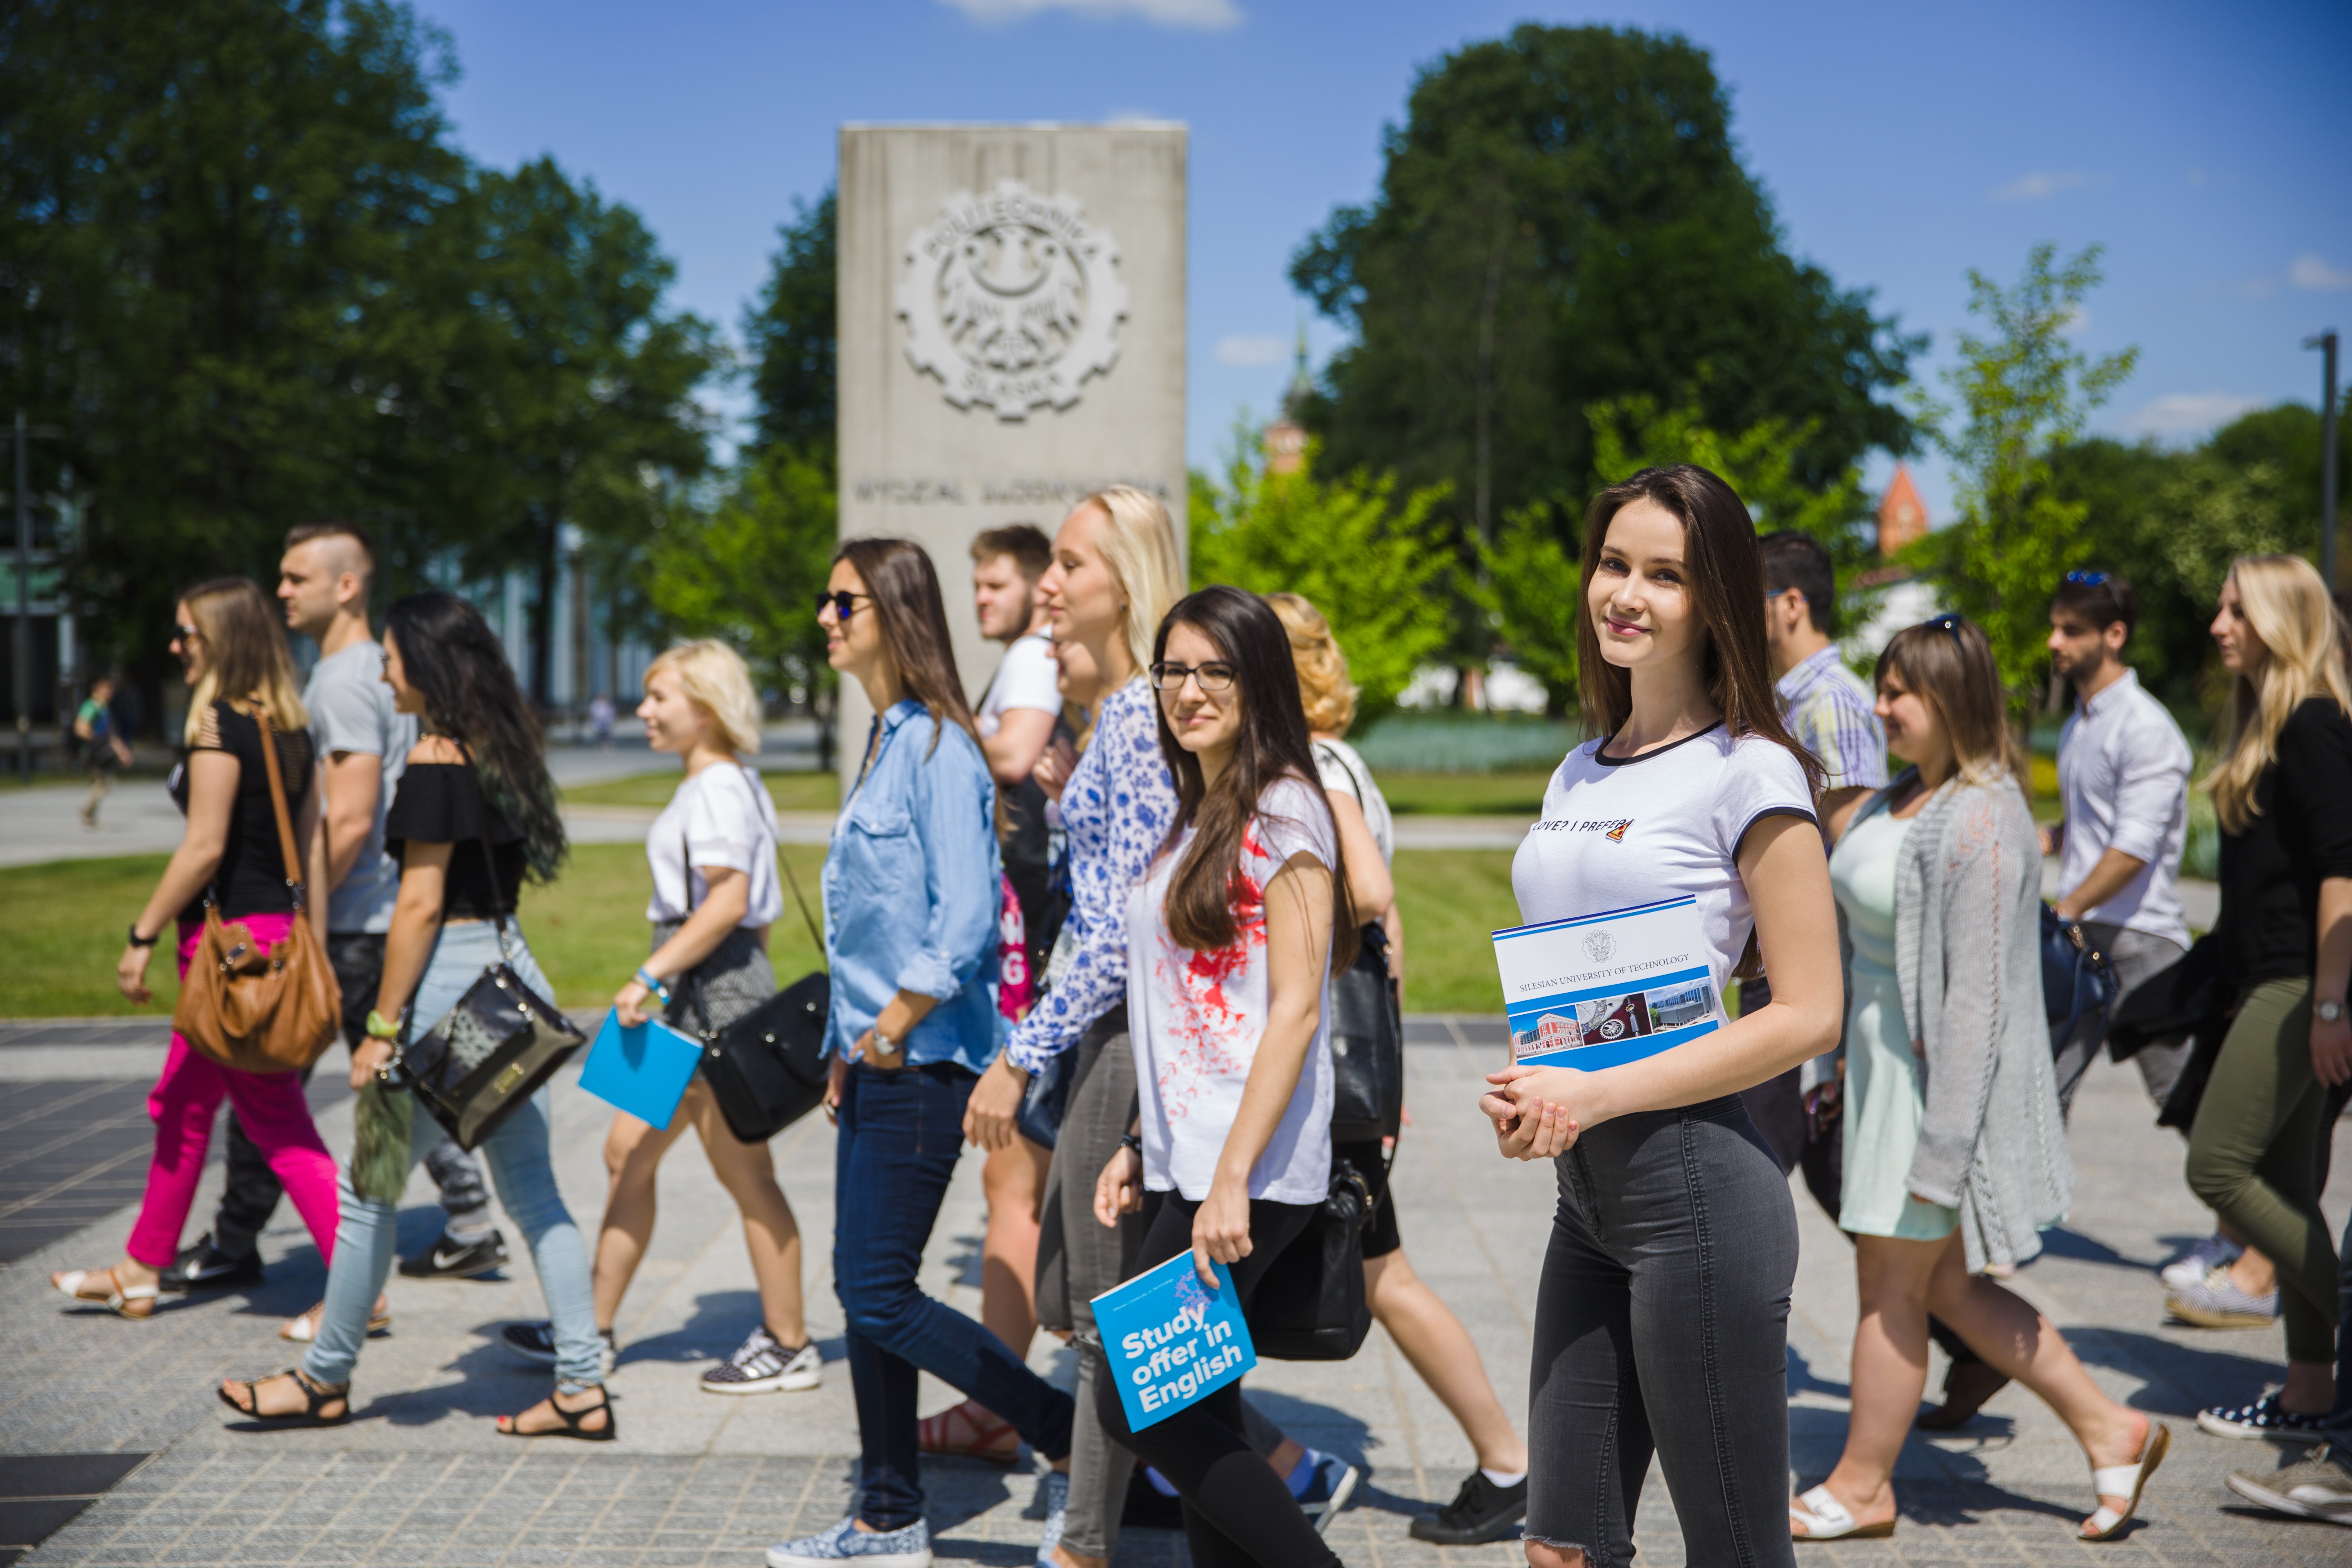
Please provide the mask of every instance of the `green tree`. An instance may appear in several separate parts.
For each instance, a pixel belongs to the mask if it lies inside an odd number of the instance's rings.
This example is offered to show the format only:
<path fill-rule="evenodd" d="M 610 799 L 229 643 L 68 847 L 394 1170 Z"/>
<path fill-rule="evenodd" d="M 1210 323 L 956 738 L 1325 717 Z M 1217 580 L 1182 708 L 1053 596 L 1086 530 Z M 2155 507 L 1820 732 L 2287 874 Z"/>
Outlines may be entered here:
<path fill-rule="evenodd" d="M 756 305 L 744 315 L 743 335 L 751 356 L 756 446 L 786 445 L 805 452 L 830 469 L 836 461 L 836 195 L 829 186 L 813 205 L 795 200 L 793 220 L 779 226 L 780 244 Z"/>
<path fill-rule="evenodd" d="M 1447 589 L 1457 564 L 1433 521 L 1444 492 L 1431 487 L 1399 497 L 1396 479 L 1360 473 L 1328 482 L 1314 476 L 1315 450 L 1297 473 L 1270 475 L 1252 455 L 1260 449 L 1253 431 L 1236 434 L 1237 452 L 1220 484 L 1196 473 L 1192 486 L 1190 561 L 1194 585 L 1223 582 L 1254 592 L 1293 591 L 1309 599 L 1328 618 L 1359 689 L 1357 723 L 1367 727 L 1391 710 L 1418 668 L 1444 649 L 1451 629 Z"/>
<path fill-rule="evenodd" d="M 718 637 L 733 645 L 774 689 L 787 693 L 796 685 L 814 691 L 830 679 L 823 632 L 810 606 L 825 584 L 837 531 L 837 500 L 829 468 L 808 454 L 780 443 L 746 460 L 731 490 L 707 513 L 686 509 L 671 516 L 657 535 L 648 560 L 651 607 L 670 626 L 685 635 Z"/>
<path fill-rule="evenodd" d="M 1408 489 L 1448 484 L 1451 513 L 1465 533 L 1483 539 L 1515 508 L 1591 491 L 1595 458 L 1582 410 L 1605 400 L 1644 394 L 1670 409 L 1696 403 L 1708 429 L 1743 431 L 1775 417 L 1803 432 L 1792 471 L 1807 487 L 1833 488 L 1866 447 L 1908 448 L 1913 430 L 1904 411 L 1883 399 L 1919 345 L 1872 312 L 1869 296 L 1788 255 L 1767 195 L 1738 162 L 1727 99 L 1706 52 L 1679 37 L 1618 28 L 1527 26 L 1446 55 L 1418 76 L 1403 123 L 1387 130 L 1380 192 L 1369 205 L 1340 207 L 1293 258 L 1293 281 L 1356 340 L 1333 359 L 1306 416 L 1338 469 L 1393 468 Z"/>
<path fill-rule="evenodd" d="M 2027 706 L 2038 696 L 2038 679 L 2045 668 L 2048 601 L 2065 571 L 2077 564 L 2087 507 L 2053 482 L 2053 457 L 2078 440 L 2089 412 L 2105 402 L 2136 363 L 2136 348 L 2094 360 L 2071 346 L 2066 337 L 2088 293 L 2102 279 L 2096 245 L 2059 265 L 2054 246 L 2044 242 L 2031 249 L 2022 279 L 2010 289 L 1971 268 L 1969 310 L 1988 323 L 1989 336 L 1964 331 L 1958 339 L 1961 363 L 1944 374 L 1960 400 L 1964 422 L 1956 434 L 1945 427 L 1937 435 L 1959 479 L 1958 525 L 1929 539 L 1927 553 L 1961 608 L 1985 626 L 2013 702 Z"/>
<path fill-rule="evenodd" d="M 1576 707 L 1579 659 L 1576 627 L 1582 600 L 1580 555 L 1561 542 L 1574 526 L 1544 502 L 1509 512 L 1494 545 L 1484 551 L 1486 581 L 1478 598 L 1493 626 L 1506 639 L 1517 665 L 1545 688 L 1547 714 L 1557 719 Z"/>

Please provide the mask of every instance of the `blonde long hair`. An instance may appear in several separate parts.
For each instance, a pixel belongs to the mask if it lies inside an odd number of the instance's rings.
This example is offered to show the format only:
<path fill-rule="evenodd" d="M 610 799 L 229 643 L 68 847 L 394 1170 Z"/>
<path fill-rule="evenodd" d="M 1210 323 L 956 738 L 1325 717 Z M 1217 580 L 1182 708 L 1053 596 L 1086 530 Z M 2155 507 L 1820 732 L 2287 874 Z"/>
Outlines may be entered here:
<path fill-rule="evenodd" d="M 1076 505 L 1097 507 L 1108 521 L 1098 536 L 1098 546 L 1128 599 L 1122 637 L 1137 670 L 1150 668 L 1159 625 L 1185 590 L 1173 527 L 1165 508 L 1156 497 L 1135 486 L 1119 483 L 1085 496 Z"/>
<path fill-rule="evenodd" d="M 2221 827 L 2232 834 L 2243 833 L 2260 810 L 2254 795 L 2262 773 L 2277 760 L 2277 737 L 2303 700 L 2330 695 L 2341 709 L 2352 713 L 2352 689 L 2347 689 L 2339 620 L 2327 588 L 2314 566 L 2296 555 L 2241 556 L 2232 563 L 2230 577 L 2236 584 L 2244 619 L 2260 643 L 2265 656 L 2252 676 L 2241 673 L 2231 680 L 2223 728 L 2228 742 L 2221 758 L 2200 783 L 2210 794 Z"/>
<path fill-rule="evenodd" d="M 739 757 L 756 755 L 761 748 L 761 709 L 748 666 L 737 651 L 716 638 L 698 638 L 673 645 L 656 658 L 646 668 L 644 679 L 647 688 L 656 672 L 674 672 L 684 693 L 711 717 L 729 748 Z"/>
<path fill-rule="evenodd" d="M 1359 689 L 1350 681 L 1347 658 L 1337 643 L 1326 616 L 1307 598 L 1286 590 L 1263 595 L 1284 626 L 1299 681 L 1302 702 L 1310 731 L 1343 736 L 1352 722 Z"/>
<path fill-rule="evenodd" d="M 272 728 L 285 733 L 307 727 L 307 711 L 298 689 L 281 615 L 254 579 L 239 575 L 212 579 L 195 584 L 181 595 L 202 644 L 204 666 L 193 690 L 184 731 L 184 742 L 194 746 L 215 701 L 226 699 L 247 710 L 257 705 L 267 709 Z"/>

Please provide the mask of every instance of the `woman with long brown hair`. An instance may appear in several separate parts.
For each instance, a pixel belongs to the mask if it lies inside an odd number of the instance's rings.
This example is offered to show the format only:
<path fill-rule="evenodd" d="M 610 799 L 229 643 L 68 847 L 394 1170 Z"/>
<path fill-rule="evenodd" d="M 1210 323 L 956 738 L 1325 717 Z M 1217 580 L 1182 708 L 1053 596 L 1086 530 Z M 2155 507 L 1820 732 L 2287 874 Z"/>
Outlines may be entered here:
<path fill-rule="evenodd" d="M 770 1568 L 803 1568 L 851 1560 L 887 1568 L 924 1568 L 931 1560 L 918 1462 L 918 1377 L 926 1370 L 1002 1417 L 1058 1469 L 1066 1468 L 1073 1404 L 981 1323 L 924 1294 L 917 1279 L 922 1255 L 959 1158 L 968 1100 L 1000 1047 L 995 959 L 1001 874 L 993 819 L 994 788 L 955 665 L 937 574 L 921 547 L 905 539 L 855 539 L 841 545 L 817 606 L 831 666 L 861 684 L 875 713 L 856 778 L 835 828 L 823 875 L 826 956 L 832 979 L 827 1108 L 837 1120 L 835 1268 L 861 1436 L 858 1497 L 851 1515 L 818 1534 L 770 1548 Z"/>
<path fill-rule="evenodd" d="M 2062 1220 L 2073 1188 L 2040 984 L 2041 856 L 1992 651 L 1980 627 L 1948 614 L 1898 633 L 1878 658 L 1876 708 L 1894 755 L 1912 765 L 1853 811 L 1830 859 L 1832 886 L 1845 919 L 1850 978 L 1841 1225 L 1854 1238 L 1860 1316 L 1852 1352 L 1852 1412 L 1844 1451 L 1830 1475 L 1790 1506 L 1791 1531 L 1808 1540 L 1891 1536 L 1895 1527 L 1895 1463 L 1919 1411 L 1932 1312 L 2000 1375 L 2028 1386 L 2066 1423 L 2089 1458 L 2100 1508 L 2078 1531 L 2083 1539 L 2105 1540 L 2123 1529 L 2169 1443 L 2166 1427 L 2107 1397 L 2093 1382 L 2055 1327 L 1990 1274 L 2038 1255 L 2041 1230 Z"/>
<path fill-rule="evenodd" d="M 1819 767 L 1782 727 L 1764 648 L 1762 571 L 1750 515 L 1721 479 L 1685 465 L 1643 471 L 1601 493 L 1587 511 L 1579 631 L 1580 702 L 1592 740 L 1570 753 L 1548 786 L 1541 817 L 1518 849 L 1512 879 L 1524 921 L 1550 923 L 1686 898 L 1704 1027 L 1649 1056 L 1623 1061 L 1616 1046 L 1639 1028 L 1646 996 L 1597 994 L 1591 1022 L 1619 1066 L 1510 1066 L 1481 1102 L 1507 1157 L 1554 1159 L 1559 1195 L 1538 1294 L 1531 1384 L 1527 1555 L 1536 1568 L 1628 1561 L 1640 1479 L 1655 1452 L 1696 1563 L 1750 1564 L 1792 1561 L 1783 1513 L 1787 1481 L 1786 1327 L 1797 1257 L 1796 1219 L 1781 1168 L 1738 1095 L 1833 1045 L 1842 997 L 1835 919 L 1815 809 Z M 1719 998 L 1737 971 L 1752 973 L 1751 942 L 1774 979 L 1770 1004 L 1727 1023 Z M 1688 986 L 1671 998 L 1678 1017 L 1693 1000 Z"/>
<path fill-rule="evenodd" d="M 181 975 L 202 934 L 206 903 L 264 946 L 284 941 L 295 919 L 308 917 L 324 942 L 324 853 L 315 845 L 305 870 L 308 889 L 321 892 L 303 907 L 300 889 L 288 879 L 265 759 L 263 720 L 276 749 L 298 845 L 312 845 L 319 816 L 318 767 L 279 615 L 251 578 L 226 577 L 197 584 L 178 601 L 173 648 L 193 689 L 184 738 L 188 752 L 167 784 L 188 823 L 184 838 L 130 929 L 115 977 L 122 995 L 142 1005 L 152 998 L 145 978 L 158 939 L 175 921 Z M 72 1300 L 103 1304 L 126 1318 L 152 1316 L 161 1272 L 172 1265 L 206 1158 L 215 1114 L 224 1096 L 295 1205 L 326 1263 L 332 1258 L 337 1220 L 335 1166 L 313 1124 L 298 1073 L 246 1073 L 197 1054 L 176 1030 L 149 1107 L 157 1130 L 146 1194 L 121 1261 L 108 1268 L 56 1272 L 51 1281 Z"/>

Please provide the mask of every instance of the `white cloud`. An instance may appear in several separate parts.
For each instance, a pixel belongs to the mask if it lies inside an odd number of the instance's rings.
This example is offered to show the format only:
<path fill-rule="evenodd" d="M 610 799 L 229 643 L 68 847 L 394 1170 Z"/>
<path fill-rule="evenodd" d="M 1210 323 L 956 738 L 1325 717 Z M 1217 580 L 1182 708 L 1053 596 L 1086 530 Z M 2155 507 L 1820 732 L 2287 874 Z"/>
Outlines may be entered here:
<path fill-rule="evenodd" d="M 2290 279 L 2299 288 L 2313 290 L 2336 290 L 2352 289 L 2352 272 L 2336 269 L 2316 254 L 2306 253 L 2294 258 L 2289 270 Z"/>
<path fill-rule="evenodd" d="M 1990 193 L 1990 199 L 2001 202 L 2018 202 L 2041 200 L 2067 190 L 2085 187 L 2095 184 L 2091 176 L 2079 173 L 2034 171 L 2026 174 Z"/>
<path fill-rule="evenodd" d="M 2216 391 L 2200 394 L 2174 394 L 2159 396 L 2123 418 L 2119 423 L 2129 434 L 2168 441 L 2199 438 L 2242 415 L 2263 405 L 2263 400 Z"/>
<path fill-rule="evenodd" d="M 1213 352 L 1213 356 L 1220 364 L 1248 367 L 1271 365 L 1281 363 L 1291 345 L 1283 337 L 1265 335 L 1234 335 L 1220 339 Z"/>
<path fill-rule="evenodd" d="M 2086 308 L 2077 302 L 2068 308 L 2057 329 L 2061 335 L 2072 338 L 2088 331 L 2091 325 L 2091 316 Z"/>
<path fill-rule="evenodd" d="M 1234 0 L 940 0 L 977 22 L 986 25 L 1011 24 L 1047 12 L 1065 12 L 1091 19 L 1136 19 L 1164 26 L 1218 31 L 1238 26 L 1244 18 Z"/>

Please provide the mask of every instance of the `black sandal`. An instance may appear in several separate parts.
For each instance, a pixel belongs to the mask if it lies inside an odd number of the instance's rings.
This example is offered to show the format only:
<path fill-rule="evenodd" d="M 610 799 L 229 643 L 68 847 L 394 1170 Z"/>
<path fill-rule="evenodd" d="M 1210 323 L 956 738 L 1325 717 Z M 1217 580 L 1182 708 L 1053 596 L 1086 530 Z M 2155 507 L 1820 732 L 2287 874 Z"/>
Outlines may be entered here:
<path fill-rule="evenodd" d="M 341 1425 L 352 1418 L 349 1383 L 337 1386 L 317 1384 L 297 1367 L 290 1367 L 280 1373 L 261 1380 L 241 1381 L 246 1401 L 240 1402 L 225 1387 L 215 1386 L 216 1396 L 226 1405 L 251 1421 L 278 1426 L 334 1426 Z M 278 1376 L 291 1377 L 306 1397 L 307 1410 L 297 1413 L 268 1414 L 258 1411 L 257 1384 Z M 321 1405 L 340 1400 L 343 1406 L 341 1413 L 331 1416 L 320 1415 Z"/>
<path fill-rule="evenodd" d="M 557 1436 L 593 1442 L 614 1441 L 617 1434 L 617 1419 L 607 1390 L 600 1384 L 595 1387 L 600 1395 L 600 1403 L 576 1411 L 564 1409 L 551 1394 L 547 1401 L 551 1409 L 563 1424 L 562 1427 L 526 1432 L 519 1429 L 520 1415 L 500 1417 L 497 1430 L 502 1435 L 529 1438 Z M 605 1425 L 600 1429 L 586 1429 L 581 1425 L 584 1418 L 601 1410 L 605 1414 Z"/>

